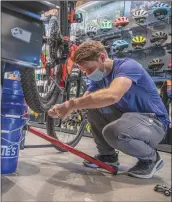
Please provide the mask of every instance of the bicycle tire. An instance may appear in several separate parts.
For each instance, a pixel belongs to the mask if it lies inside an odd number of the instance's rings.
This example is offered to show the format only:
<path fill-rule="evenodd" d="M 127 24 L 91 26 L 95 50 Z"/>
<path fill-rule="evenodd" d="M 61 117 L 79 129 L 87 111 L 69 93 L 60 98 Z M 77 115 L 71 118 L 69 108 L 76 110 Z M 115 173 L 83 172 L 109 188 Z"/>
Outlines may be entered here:
<path fill-rule="evenodd" d="M 49 48 L 50 60 L 49 62 L 53 68 L 55 66 L 58 60 L 59 59 L 57 55 L 61 53 L 60 48 L 63 48 L 61 47 L 63 40 L 63 38 L 61 34 L 59 24 L 59 20 L 57 16 L 53 16 L 50 18 L 49 25 L 49 29 L 50 29 L 48 42 Z"/>
<path fill-rule="evenodd" d="M 86 123 L 86 120 L 82 120 L 84 121 L 82 122 L 80 128 L 77 133 L 76 136 L 76 138 L 69 143 L 66 144 L 72 147 L 75 147 L 79 142 L 81 139 L 83 135 Z M 48 135 L 58 140 L 57 136 L 56 135 L 54 124 L 55 120 L 52 118 L 48 116 L 47 117 L 47 131 Z M 62 148 L 55 145 L 53 145 L 55 149 L 61 152 L 67 152 L 66 150 Z"/>
<path fill-rule="evenodd" d="M 44 113 L 48 111 L 51 107 L 54 103 L 55 104 L 58 98 L 60 91 L 58 87 L 54 83 L 54 88 L 52 88 L 53 90 L 47 94 L 46 98 L 41 97 L 39 94 L 36 83 L 35 76 L 35 70 L 30 68 L 25 68 L 20 70 L 21 80 L 22 87 L 26 102 L 29 107 L 34 111 L 38 113 Z"/>
<path fill-rule="evenodd" d="M 76 134 L 76 137 L 71 141 L 66 144 L 70 146 L 72 147 L 74 147 L 78 144 L 82 137 L 84 133 L 86 124 L 86 120 L 84 117 L 80 125 L 80 127 Z M 47 115 L 47 131 L 48 135 L 54 138 L 58 139 L 57 135 L 56 137 L 55 126 L 55 122 L 56 120 L 52 118 Z M 66 94 L 67 93 L 65 100 L 70 98 L 69 93 L 71 85 L 70 86 L 71 81 L 76 81 L 76 77 L 74 77 L 67 80 Z M 55 145 L 54 144 L 54 148 L 59 151 L 62 152 L 66 152 L 66 150 Z M 83 84 L 84 88 L 85 90 L 85 86 L 86 86 L 82 78 L 80 78 L 81 84 L 81 88 Z M 78 89 L 76 90 L 79 90 L 79 94 L 80 93 L 80 89 Z M 78 86 L 76 87 L 78 88 Z M 77 83 L 78 85 L 78 82 Z"/>

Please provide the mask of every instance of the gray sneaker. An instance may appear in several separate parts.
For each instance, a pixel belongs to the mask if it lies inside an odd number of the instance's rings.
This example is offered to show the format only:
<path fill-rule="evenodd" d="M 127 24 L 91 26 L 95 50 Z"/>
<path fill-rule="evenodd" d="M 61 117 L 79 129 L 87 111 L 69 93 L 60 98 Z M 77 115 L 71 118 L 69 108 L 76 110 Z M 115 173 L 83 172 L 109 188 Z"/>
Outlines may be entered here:
<path fill-rule="evenodd" d="M 115 154 L 109 155 L 101 155 L 99 154 L 95 156 L 95 158 L 101 161 L 109 164 L 110 165 L 117 167 L 119 166 L 118 156 L 118 152 L 113 153 Z M 99 167 L 95 164 L 94 164 L 91 162 L 84 160 L 83 163 L 86 167 L 97 168 Z"/>
<path fill-rule="evenodd" d="M 164 162 L 163 161 L 160 157 L 157 151 L 157 160 L 154 162 L 153 162 L 149 160 L 145 161 L 147 160 L 139 160 L 135 166 L 128 171 L 128 175 L 131 176 L 140 178 L 144 178 L 147 179 L 152 177 L 154 173 L 160 169 L 164 166 Z"/>

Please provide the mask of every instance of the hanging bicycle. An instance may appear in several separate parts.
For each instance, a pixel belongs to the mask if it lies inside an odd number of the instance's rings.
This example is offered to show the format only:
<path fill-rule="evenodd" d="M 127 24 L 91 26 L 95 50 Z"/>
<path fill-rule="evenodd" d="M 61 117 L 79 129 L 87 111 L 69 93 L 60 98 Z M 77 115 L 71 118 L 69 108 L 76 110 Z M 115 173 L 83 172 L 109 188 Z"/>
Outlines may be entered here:
<path fill-rule="evenodd" d="M 24 68 L 20 70 L 22 87 L 23 87 L 23 91 L 25 96 L 26 102 L 30 108 L 34 111 L 39 113 L 43 113 L 47 111 L 50 107 L 56 103 L 60 90 L 57 84 L 55 83 L 60 80 L 61 74 L 61 66 L 58 61 L 58 60 L 62 55 L 62 51 L 63 39 L 60 32 L 59 21 L 58 17 L 59 16 L 55 15 L 54 16 L 50 16 L 50 21 L 49 19 L 48 25 L 49 29 L 48 36 L 44 36 L 43 43 L 43 48 L 41 56 L 42 64 L 42 68 L 40 69 Z"/>

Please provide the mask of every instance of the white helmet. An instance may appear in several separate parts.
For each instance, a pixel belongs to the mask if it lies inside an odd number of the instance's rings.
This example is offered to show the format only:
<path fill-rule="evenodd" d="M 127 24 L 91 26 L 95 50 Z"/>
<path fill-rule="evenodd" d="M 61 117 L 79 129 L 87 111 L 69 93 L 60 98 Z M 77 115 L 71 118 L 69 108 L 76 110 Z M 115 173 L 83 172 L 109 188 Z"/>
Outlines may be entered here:
<path fill-rule="evenodd" d="M 147 11 L 146 11 L 142 9 L 138 9 L 140 10 L 136 10 L 133 14 L 133 18 L 147 18 L 148 14 Z"/>
<path fill-rule="evenodd" d="M 148 15 L 147 11 L 146 11 L 142 9 L 138 9 L 140 10 L 136 10 L 133 14 L 134 15 L 132 15 L 136 22 L 139 23 L 144 23 L 146 20 L 148 16 Z"/>
<path fill-rule="evenodd" d="M 97 31 L 97 27 L 95 26 L 88 26 L 87 29 L 87 31 L 85 32 L 90 33 L 95 33 L 96 35 Z"/>

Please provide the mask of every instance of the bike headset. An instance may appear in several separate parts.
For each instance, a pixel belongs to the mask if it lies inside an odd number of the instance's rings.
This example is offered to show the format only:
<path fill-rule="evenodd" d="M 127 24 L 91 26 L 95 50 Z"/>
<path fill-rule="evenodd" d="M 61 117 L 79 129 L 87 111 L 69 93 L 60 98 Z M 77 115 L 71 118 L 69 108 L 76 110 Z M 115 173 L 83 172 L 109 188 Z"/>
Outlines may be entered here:
<path fill-rule="evenodd" d="M 142 9 L 138 9 L 140 10 L 136 10 L 133 14 L 132 16 L 133 18 L 136 22 L 136 23 L 141 24 L 139 23 L 144 23 L 146 20 L 148 16 L 148 15 L 147 11 L 146 11 Z"/>
<path fill-rule="evenodd" d="M 148 67 L 150 70 L 155 70 L 156 71 L 161 69 L 164 65 L 164 61 L 162 59 L 158 58 L 153 58 L 152 61 L 149 62 Z"/>
<path fill-rule="evenodd" d="M 146 37 L 142 36 L 137 36 L 133 38 L 132 39 L 132 47 L 136 49 L 140 49 L 144 47 L 146 43 Z"/>
<path fill-rule="evenodd" d="M 114 26 L 119 27 L 124 27 L 128 25 L 129 23 L 129 19 L 127 17 L 123 16 L 120 16 L 122 17 L 117 18 L 114 23 Z"/>
<path fill-rule="evenodd" d="M 118 40 L 114 42 L 113 41 L 113 46 L 112 44 L 113 50 L 118 51 L 118 50 L 122 51 L 126 48 L 128 48 L 129 44 L 127 41 L 123 40 Z"/>
<path fill-rule="evenodd" d="M 103 20 L 102 22 L 101 20 L 100 28 L 103 29 L 112 29 L 112 22 L 108 20 Z"/>
<path fill-rule="evenodd" d="M 163 3 L 159 3 L 155 4 L 152 8 L 152 10 L 153 8 L 152 13 L 156 18 L 161 19 L 165 18 L 165 16 L 167 16 L 170 10 L 169 6 L 167 5 L 169 4 Z"/>

